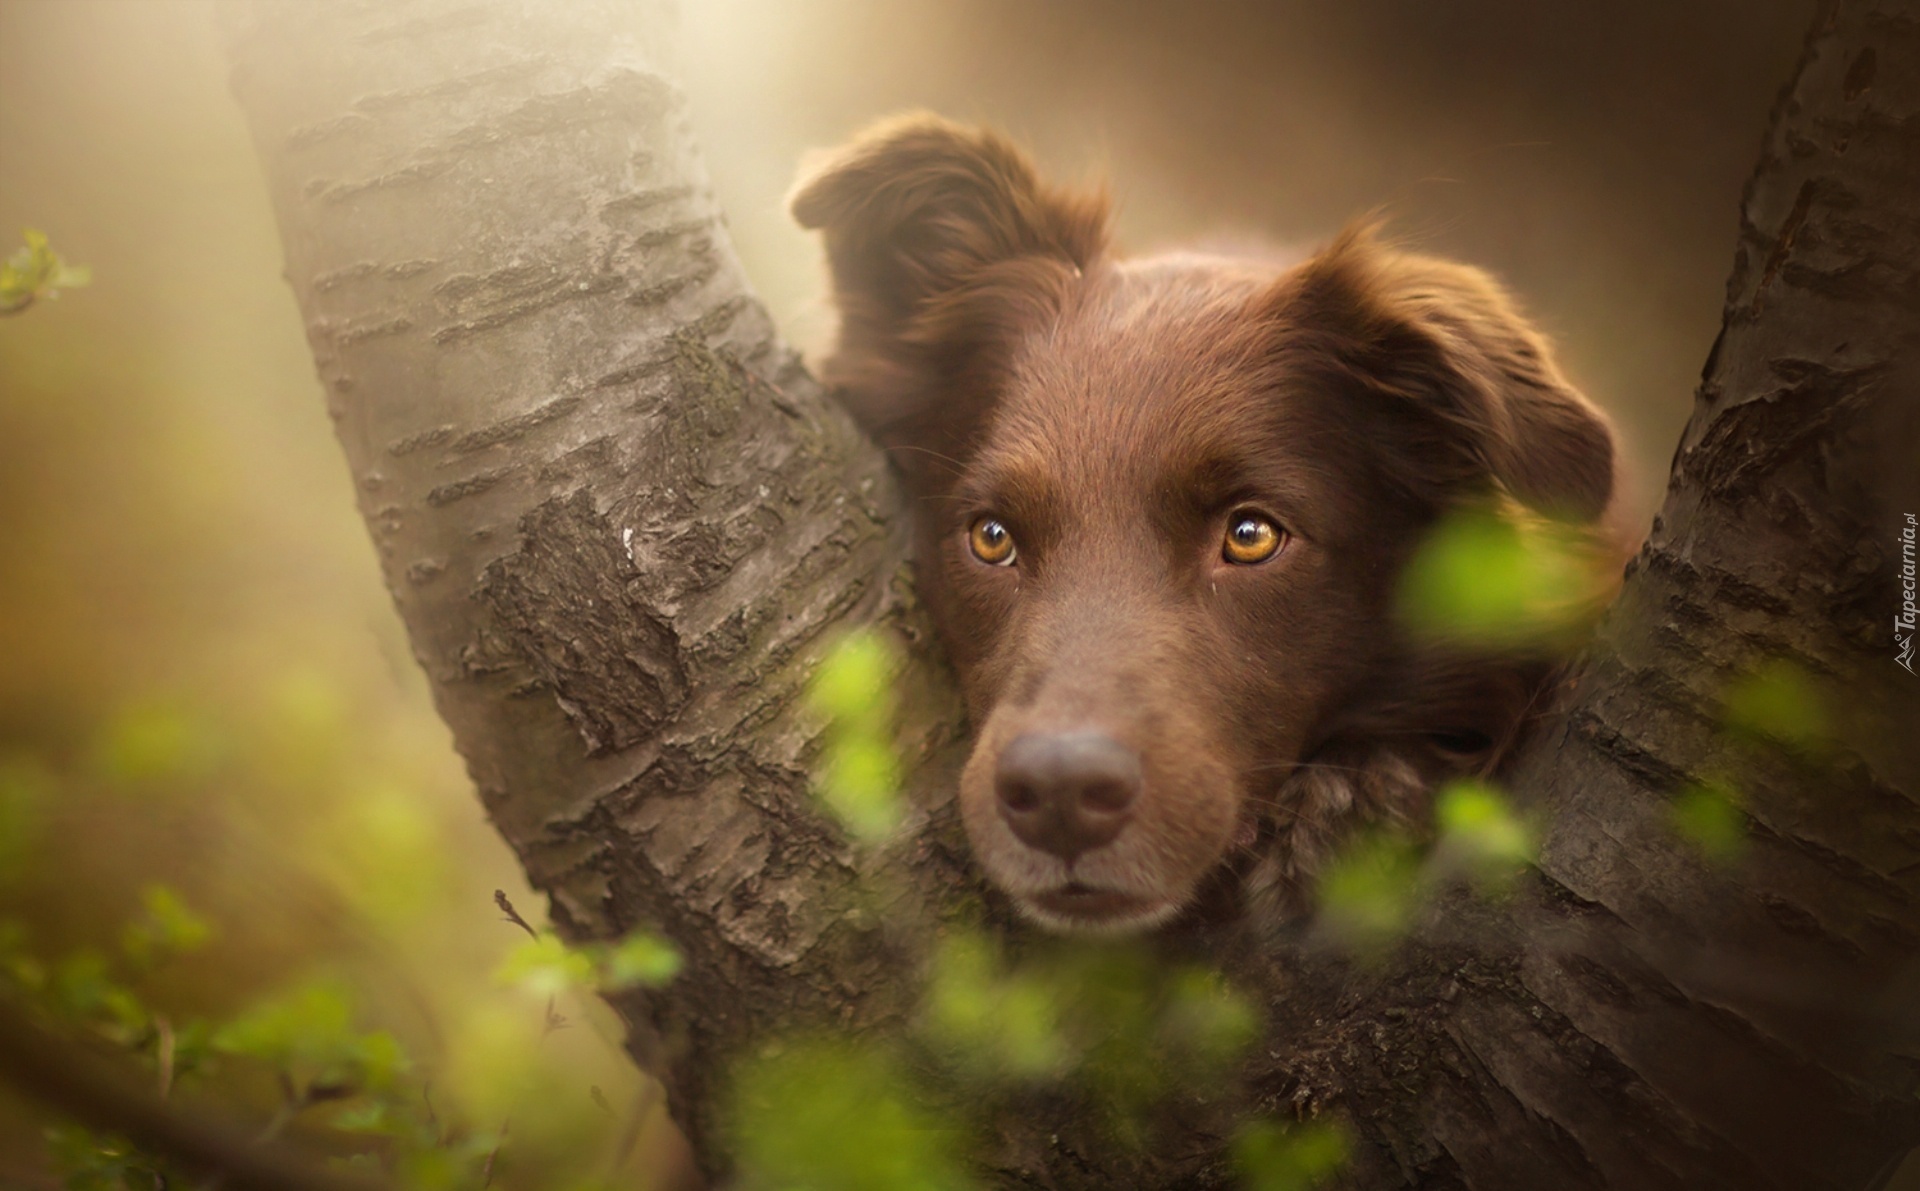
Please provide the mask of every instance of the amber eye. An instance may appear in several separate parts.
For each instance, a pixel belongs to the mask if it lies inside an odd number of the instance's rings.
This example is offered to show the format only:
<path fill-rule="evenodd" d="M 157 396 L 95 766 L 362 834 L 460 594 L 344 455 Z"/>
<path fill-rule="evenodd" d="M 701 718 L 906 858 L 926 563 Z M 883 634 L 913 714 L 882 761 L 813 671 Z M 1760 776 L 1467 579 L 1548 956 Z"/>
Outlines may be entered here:
<path fill-rule="evenodd" d="M 981 562 L 996 566 L 1011 566 L 1014 562 L 1016 553 L 1012 535 L 1002 522 L 990 517 L 979 517 L 971 525 L 968 532 L 968 542 L 971 552 Z"/>
<path fill-rule="evenodd" d="M 1222 549 L 1222 557 L 1228 562 L 1240 565 L 1250 565 L 1264 562 L 1275 555 L 1284 541 L 1284 534 L 1271 520 L 1257 513 L 1239 512 L 1230 517 Z"/>

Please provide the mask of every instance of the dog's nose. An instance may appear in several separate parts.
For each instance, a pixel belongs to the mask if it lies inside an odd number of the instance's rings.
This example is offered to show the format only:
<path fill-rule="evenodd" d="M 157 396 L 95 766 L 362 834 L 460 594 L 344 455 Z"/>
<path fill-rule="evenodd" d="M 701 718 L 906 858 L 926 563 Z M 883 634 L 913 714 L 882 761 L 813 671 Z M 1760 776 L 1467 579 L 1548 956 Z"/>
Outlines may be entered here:
<path fill-rule="evenodd" d="M 1029 845 L 1070 861 L 1111 841 L 1131 817 L 1144 780 L 1139 759 L 1132 750 L 1100 732 L 1083 731 L 1064 733 L 1029 733 L 1016 737 L 1001 751 L 995 776 L 1000 813 L 1016 836 Z"/>

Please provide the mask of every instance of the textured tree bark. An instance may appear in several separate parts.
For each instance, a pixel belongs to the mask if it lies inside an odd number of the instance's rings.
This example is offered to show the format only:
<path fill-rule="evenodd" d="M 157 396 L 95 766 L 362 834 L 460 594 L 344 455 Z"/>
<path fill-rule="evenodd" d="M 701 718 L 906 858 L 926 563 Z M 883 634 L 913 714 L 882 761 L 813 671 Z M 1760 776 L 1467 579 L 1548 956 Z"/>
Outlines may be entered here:
<path fill-rule="evenodd" d="M 637 1059 L 664 1079 L 676 1110 L 696 1139 L 709 1134 L 709 1079 L 743 1041 L 785 1020 L 881 1007 L 880 913 L 851 903 L 852 853 L 810 809 L 805 764 L 817 730 L 796 714 L 795 697 L 835 628 L 883 620 L 910 642 L 919 633 L 898 575 L 904 558 L 886 464 L 785 348 L 746 286 L 690 140 L 681 94 L 661 71 L 666 7 L 574 0 L 560 8 L 501 1 L 229 4 L 225 7 L 234 80 L 263 159 L 314 356 L 387 582 L 487 811 L 568 934 L 580 940 L 657 926 L 688 954 L 686 974 L 657 998 L 619 1000 Z M 957 715 L 938 667 L 918 666 L 902 718 L 908 746 L 928 757 L 957 737 Z M 950 862 L 920 861 L 930 883 L 956 881 Z"/>
<path fill-rule="evenodd" d="M 666 69 L 664 9 L 586 0 L 551 9 L 505 0 L 291 3 L 228 3 L 235 80 L 266 168 L 309 338 L 390 589 L 486 807 L 568 934 L 584 940 L 655 925 L 687 952 L 686 974 L 662 993 L 618 998 L 636 1059 L 659 1075 L 709 1167 L 723 1168 L 716 1076 L 754 1040 L 799 1023 L 882 1029 L 907 1010 L 915 932 L 960 900 L 978 900 L 947 794 L 961 716 L 904 584 L 901 505 L 883 464 L 779 342 L 736 265 Z M 1353 968 L 1315 953 L 1236 955 L 1267 1003 L 1271 1032 L 1247 1073 L 1252 1098 L 1275 1113 L 1341 1111 L 1359 1131 L 1355 1187 L 1863 1187 L 1920 1139 L 1916 1036 L 1920 789 L 1915 680 L 1893 664 L 1900 514 L 1920 511 L 1914 482 L 1920 270 L 1920 17 L 1902 0 L 1847 0 L 1822 16 L 1748 192 L 1728 305 L 1662 515 L 1557 730 L 1527 757 L 1515 784 L 1551 824 L 1537 880 L 1503 905 L 1449 904 L 1388 967 Z M 882 623 L 906 646 L 901 731 L 915 768 L 912 821 L 896 846 L 859 856 L 811 809 L 804 776 L 818 733 L 795 705 L 804 677 L 837 627 Z M 994 1166 L 1008 1186 L 1222 1186 L 1216 1120 L 1199 1113 L 1143 1153 L 1111 1145 L 1068 1105 L 1028 1105 L 1000 1120 Z M 1832 740 L 1815 754 L 1735 741 L 1720 725 L 1727 684 L 1775 656 L 1815 674 L 1833 721 Z M 1666 825 L 1675 793 L 1712 777 L 1741 790 L 1752 838 L 1739 860 L 1708 864 Z"/>

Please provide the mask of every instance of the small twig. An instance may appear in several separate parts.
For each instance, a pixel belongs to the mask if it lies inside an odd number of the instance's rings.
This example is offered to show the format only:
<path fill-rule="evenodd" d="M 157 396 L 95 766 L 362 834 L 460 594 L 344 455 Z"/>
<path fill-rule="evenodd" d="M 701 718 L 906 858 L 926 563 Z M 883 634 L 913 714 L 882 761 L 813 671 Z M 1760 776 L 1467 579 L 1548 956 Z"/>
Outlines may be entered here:
<path fill-rule="evenodd" d="M 504 915 L 503 920 L 519 927 L 537 942 L 540 937 L 539 932 L 516 910 L 504 890 L 495 889 L 494 902 Z M 568 1026 L 568 1020 L 556 1010 L 556 997 L 550 995 L 545 1006 L 541 1039 L 542 1043 L 551 1034 Z M 483 1190 L 491 1184 L 495 1161 L 508 1135 L 511 1120 L 503 1121 L 498 1140 L 488 1154 L 483 1169 Z"/>
<path fill-rule="evenodd" d="M 519 927 L 537 941 L 540 937 L 538 932 L 514 907 L 504 890 L 495 889 L 494 902 L 504 915 L 504 920 Z M 556 999 L 551 995 L 546 1003 L 541 1040 L 557 1030 L 567 1028 L 569 1021 L 556 1011 Z"/>
<path fill-rule="evenodd" d="M 544 1041 L 547 1036 L 559 1030 L 567 1028 L 570 1024 L 567 1018 L 556 1011 L 556 997 L 550 996 L 547 1002 L 541 1040 Z"/>
<path fill-rule="evenodd" d="M 447 1136 L 438 1119 L 437 1114 L 431 1099 L 431 1079 L 423 1082 L 421 1093 L 424 1106 L 426 1110 L 429 1122 L 434 1132 L 437 1145 L 444 1146 Z"/>
<path fill-rule="evenodd" d="M 281 1102 L 272 1116 L 256 1137 L 256 1144 L 270 1141 L 277 1137 L 298 1110 L 300 1097 L 290 1075 L 284 1070 L 274 1072 L 282 1095 Z"/>
<path fill-rule="evenodd" d="M 505 914 L 504 920 L 518 926 L 536 941 L 539 937 L 537 930 L 517 912 L 504 891 L 496 889 L 494 896 L 495 905 Z"/>
<path fill-rule="evenodd" d="M 489 1152 L 483 1166 L 483 1191 L 490 1186 L 493 1176 L 495 1161 L 507 1137 L 510 1127 L 510 1118 L 503 1121 L 498 1138 L 494 1146 Z"/>
<path fill-rule="evenodd" d="M 264 1142 L 274 1139 L 301 1111 L 319 1104 L 350 1097 L 358 1091 L 351 1084 L 311 1082 L 304 1090 L 297 1090 L 289 1074 L 282 1071 L 277 1073 L 283 1095 L 282 1105 L 258 1136 L 257 1141 Z"/>
<path fill-rule="evenodd" d="M 157 1037 L 158 1093 L 161 1099 L 165 1100 L 169 1097 L 174 1075 L 176 1048 L 176 1036 L 166 1015 L 156 1014 L 154 1018 Z"/>
<path fill-rule="evenodd" d="M 660 1084 L 649 1078 L 643 1083 L 614 1147 L 610 1150 L 604 1170 L 610 1183 L 625 1165 L 644 1131 L 647 1119 L 657 1102 L 660 1092 Z M 604 1108 L 609 1108 L 596 1086 L 593 1090 L 596 1102 Z"/>

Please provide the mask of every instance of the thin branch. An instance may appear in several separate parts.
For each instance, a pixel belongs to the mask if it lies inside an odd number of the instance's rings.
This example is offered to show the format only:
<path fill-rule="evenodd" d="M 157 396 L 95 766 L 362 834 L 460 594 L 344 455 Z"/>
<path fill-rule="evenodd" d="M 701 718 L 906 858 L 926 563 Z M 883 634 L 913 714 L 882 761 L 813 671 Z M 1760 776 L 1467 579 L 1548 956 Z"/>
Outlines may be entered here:
<path fill-rule="evenodd" d="M 232 1125 L 202 1119 L 164 1102 L 85 1046 L 54 1035 L 39 1026 L 12 1000 L 0 997 L 0 1078 L 23 1094 L 92 1128 L 122 1136 L 139 1148 L 169 1158 L 203 1175 L 217 1177 L 232 1191 L 375 1191 L 386 1184 L 324 1170 L 312 1159 L 281 1146 L 257 1146 Z"/>
<path fill-rule="evenodd" d="M 503 1121 L 499 1136 L 485 1159 L 482 1173 L 483 1179 L 482 1185 L 483 1189 L 490 1187 L 493 1179 L 495 1163 L 507 1138 L 510 1128 L 510 1118 Z"/>
<path fill-rule="evenodd" d="M 154 1018 L 157 1037 L 158 1095 L 163 1101 L 169 1097 L 175 1073 L 176 1037 L 167 1016 L 160 1014 Z"/>
<path fill-rule="evenodd" d="M 494 896 L 495 903 L 505 916 L 503 920 L 518 926 L 536 941 L 539 937 L 537 930 L 517 912 L 504 890 L 495 889 Z"/>

